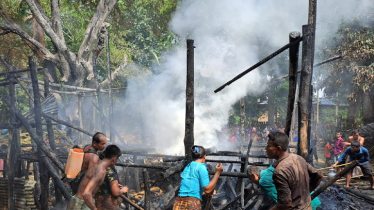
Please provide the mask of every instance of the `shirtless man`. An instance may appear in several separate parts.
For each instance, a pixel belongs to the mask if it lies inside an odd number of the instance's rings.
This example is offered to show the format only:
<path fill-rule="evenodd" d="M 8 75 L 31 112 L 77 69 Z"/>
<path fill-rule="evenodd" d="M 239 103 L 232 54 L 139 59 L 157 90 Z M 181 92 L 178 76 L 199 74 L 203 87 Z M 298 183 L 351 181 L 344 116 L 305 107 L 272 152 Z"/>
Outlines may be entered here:
<path fill-rule="evenodd" d="M 118 159 L 121 155 L 120 149 L 115 145 L 110 145 L 103 151 L 104 158 L 99 162 L 90 168 L 88 170 L 79 186 L 78 191 L 76 195 L 72 197 L 67 206 L 67 210 L 97 210 L 97 209 L 94 203 L 93 198 L 96 193 L 103 182 L 106 174 L 106 169 L 113 166 L 117 163 Z M 119 190 L 122 191 L 127 189 L 123 188 Z"/>
<path fill-rule="evenodd" d="M 344 146 L 343 151 L 341 153 L 342 155 L 345 150 L 345 149 L 349 147 L 353 141 L 358 141 L 360 142 L 360 146 L 363 147 L 365 139 L 364 137 L 360 136 L 359 132 L 358 130 L 354 130 L 354 132 L 353 130 L 350 137 L 349 135 L 349 139 L 348 142 L 343 142 Z"/>
<path fill-rule="evenodd" d="M 100 132 L 96 132 L 92 139 L 92 144 L 90 145 L 85 146 L 83 150 L 85 154 L 84 157 L 84 162 L 82 163 L 82 167 L 81 171 L 83 171 L 90 168 L 94 165 L 99 161 L 99 156 L 97 155 L 97 151 L 101 151 L 105 149 L 106 142 L 107 140 L 106 136 L 102 133 Z"/>

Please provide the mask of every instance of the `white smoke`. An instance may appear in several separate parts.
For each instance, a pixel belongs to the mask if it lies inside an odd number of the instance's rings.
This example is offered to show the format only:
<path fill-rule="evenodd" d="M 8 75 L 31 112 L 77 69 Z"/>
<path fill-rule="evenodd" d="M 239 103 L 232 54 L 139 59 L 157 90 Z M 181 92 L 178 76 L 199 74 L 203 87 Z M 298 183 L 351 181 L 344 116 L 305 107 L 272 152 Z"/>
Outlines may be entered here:
<path fill-rule="evenodd" d="M 271 47 L 268 54 L 280 47 L 288 43 L 288 36 L 291 31 L 302 31 L 302 25 L 307 24 L 308 18 L 308 0 L 297 1 L 285 0 L 272 1 L 268 0 L 257 1 L 239 0 L 207 0 L 203 1 L 185 0 L 179 6 L 170 23 L 170 30 L 180 38 L 180 44 L 170 51 L 163 54 L 162 72 L 157 75 L 150 77 L 146 84 L 140 84 L 135 80 L 129 80 L 126 100 L 129 105 L 125 110 L 140 114 L 146 130 L 154 138 L 157 151 L 169 154 L 182 154 L 184 150 L 183 141 L 184 135 L 185 113 L 186 63 L 186 39 L 193 39 L 195 48 L 195 143 L 207 147 L 216 146 L 218 138 L 216 132 L 221 130 L 227 123 L 232 105 L 247 94 L 256 95 L 264 92 L 268 86 L 267 75 L 267 68 L 262 68 L 255 70 L 216 94 L 213 91 L 220 86 L 263 58 L 258 56 L 259 47 L 259 40 L 268 42 Z M 318 1 L 317 16 L 317 37 L 324 36 L 328 33 L 333 35 L 342 19 L 354 17 L 370 5 L 370 0 L 361 1 L 349 0 L 342 1 L 336 0 Z"/>

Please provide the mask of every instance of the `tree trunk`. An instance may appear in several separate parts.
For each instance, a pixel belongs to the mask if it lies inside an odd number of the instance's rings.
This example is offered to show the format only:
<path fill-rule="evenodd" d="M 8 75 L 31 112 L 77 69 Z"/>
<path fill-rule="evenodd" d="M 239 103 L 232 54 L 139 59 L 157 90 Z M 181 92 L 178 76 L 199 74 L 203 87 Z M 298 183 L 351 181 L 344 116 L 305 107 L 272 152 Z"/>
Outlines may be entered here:
<path fill-rule="evenodd" d="M 364 125 L 366 125 L 374 122 L 374 95 L 372 91 L 366 91 L 368 92 L 364 93 L 363 106 L 362 110 L 363 118 Z"/>

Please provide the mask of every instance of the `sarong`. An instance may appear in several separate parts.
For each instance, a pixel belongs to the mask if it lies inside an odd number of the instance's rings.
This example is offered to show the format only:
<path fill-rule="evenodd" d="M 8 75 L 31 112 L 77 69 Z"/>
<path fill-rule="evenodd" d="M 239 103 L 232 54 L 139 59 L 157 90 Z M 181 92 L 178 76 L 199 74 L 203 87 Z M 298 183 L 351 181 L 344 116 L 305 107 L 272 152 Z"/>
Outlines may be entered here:
<path fill-rule="evenodd" d="M 193 197 L 180 197 L 178 196 L 175 201 L 173 208 L 173 210 L 201 210 L 201 203 L 200 199 Z"/>
<path fill-rule="evenodd" d="M 85 201 L 75 197 L 74 195 L 69 202 L 67 206 L 67 210 L 90 210 L 90 208 L 86 205 Z"/>

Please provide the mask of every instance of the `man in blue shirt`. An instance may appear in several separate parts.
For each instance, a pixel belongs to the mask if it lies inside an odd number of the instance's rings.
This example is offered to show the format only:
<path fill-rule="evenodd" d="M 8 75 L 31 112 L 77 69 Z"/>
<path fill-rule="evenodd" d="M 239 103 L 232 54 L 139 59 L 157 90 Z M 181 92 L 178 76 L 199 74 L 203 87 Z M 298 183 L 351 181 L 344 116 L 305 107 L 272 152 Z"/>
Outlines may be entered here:
<path fill-rule="evenodd" d="M 359 167 L 361 168 L 364 175 L 369 175 L 369 180 L 371 185 L 371 189 L 374 189 L 374 179 L 372 175 L 370 163 L 369 165 L 369 153 L 367 149 L 363 147 L 360 146 L 360 142 L 358 141 L 352 141 L 351 146 L 347 148 L 338 160 L 332 167 L 336 167 L 339 163 L 342 163 L 342 161 L 348 154 L 350 157 L 350 162 L 356 159 L 359 163 Z M 346 179 L 346 187 L 349 187 L 349 185 L 352 175 L 352 170 L 351 173 L 348 173 Z"/>

